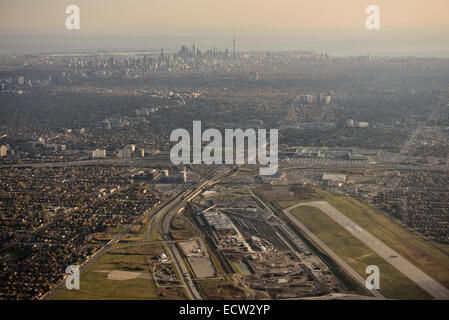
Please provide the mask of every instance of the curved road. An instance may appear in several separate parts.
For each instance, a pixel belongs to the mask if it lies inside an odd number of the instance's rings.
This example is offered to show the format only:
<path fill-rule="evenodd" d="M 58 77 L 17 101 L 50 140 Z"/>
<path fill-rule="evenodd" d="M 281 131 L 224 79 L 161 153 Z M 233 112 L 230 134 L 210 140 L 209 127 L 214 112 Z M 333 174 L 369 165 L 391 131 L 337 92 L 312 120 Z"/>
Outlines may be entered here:
<path fill-rule="evenodd" d="M 151 229 L 154 225 L 162 236 L 163 240 L 167 247 L 171 257 L 172 257 L 174 266 L 180 276 L 189 295 L 192 299 L 201 300 L 202 296 L 198 291 L 193 282 L 190 275 L 189 270 L 185 264 L 183 259 L 176 246 L 175 242 L 173 242 L 169 234 L 170 222 L 175 215 L 190 201 L 192 200 L 208 188 L 219 181 L 219 179 L 233 170 L 233 166 L 222 166 L 212 172 L 209 176 L 198 183 L 193 187 L 186 190 L 177 196 L 158 211 L 152 218 L 149 224 L 148 231 L 148 235 L 151 234 Z"/>

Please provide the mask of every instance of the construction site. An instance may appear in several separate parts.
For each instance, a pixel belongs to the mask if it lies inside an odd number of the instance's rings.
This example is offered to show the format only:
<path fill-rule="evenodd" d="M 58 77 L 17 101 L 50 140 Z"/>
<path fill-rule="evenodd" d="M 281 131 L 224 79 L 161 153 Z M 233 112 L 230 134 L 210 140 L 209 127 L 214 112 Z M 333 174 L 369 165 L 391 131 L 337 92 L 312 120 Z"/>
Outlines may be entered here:
<path fill-rule="evenodd" d="M 355 289 L 335 276 L 324 262 L 311 252 L 305 243 L 294 234 L 270 209 L 265 206 L 251 194 L 246 195 L 222 196 L 217 192 L 213 197 L 209 196 L 196 203 L 190 203 L 188 211 L 203 235 L 206 244 L 217 258 L 215 262 L 220 264 L 218 269 L 223 270 L 224 274 L 230 274 L 245 289 L 248 298 L 269 299 L 289 299 L 321 296 L 336 293 L 350 294 L 355 293 Z M 191 261 L 195 251 L 200 255 L 204 253 L 197 244 L 187 249 L 185 244 L 179 245 L 195 271 Z"/>

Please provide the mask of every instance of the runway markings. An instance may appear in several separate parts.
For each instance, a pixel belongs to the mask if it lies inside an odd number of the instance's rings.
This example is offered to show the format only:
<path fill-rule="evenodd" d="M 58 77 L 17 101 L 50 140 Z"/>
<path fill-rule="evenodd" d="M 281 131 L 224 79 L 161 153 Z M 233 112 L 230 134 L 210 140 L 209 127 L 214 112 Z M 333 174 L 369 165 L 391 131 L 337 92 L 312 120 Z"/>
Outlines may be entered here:
<path fill-rule="evenodd" d="M 411 263 L 381 241 L 365 230 L 358 228 L 358 231 L 355 231 L 350 227 L 357 228 L 357 224 L 352 220 L 325 201 L 313 201 L 315 202 L 300 203 L 292 206 L 284 210 L 284 212 L 289 212 L 293 209 L 300 206 L 311 206 L 317 208 L 327 215 L 343 227 L 351 231 L 354 236 L 387 261 L 397 269 L 436 299 L 449 299 L 449 290 Z"/>

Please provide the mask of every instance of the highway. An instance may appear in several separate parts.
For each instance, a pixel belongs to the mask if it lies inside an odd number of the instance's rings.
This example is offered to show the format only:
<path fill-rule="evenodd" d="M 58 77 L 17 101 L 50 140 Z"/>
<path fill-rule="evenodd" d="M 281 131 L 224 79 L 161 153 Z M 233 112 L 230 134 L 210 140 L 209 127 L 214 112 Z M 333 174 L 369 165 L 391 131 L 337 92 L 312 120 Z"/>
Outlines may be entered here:
<path fill-rule="evenodd" d="M 188 269 L 185 265 L 181 255 L 178 250 L 175 243 L 169 236 L 169 230 L 170 222 L 174 215 L 190 201 L 200 194 L 209 187 L 218 182 L 220 178 L 227 174 L 233 170 L 233 166 L 221 166 L 210 174 L 207 178 L 202 180 L 195 186 L 186 190 L 154 210 L 149 223 L 147 238 L 151 233 L 151 229 L 154 224 L 163 238 L 161 242 L 165 243 L 173 260 L 175 268 L 180 276 L 189 295 L 193 299 L 199 300 L 203 298 L 197 290 L 190 276 Z M 79 266 L 80 274 L 84 271 L 118 243 L 125 234 L 128 233 L 131 227 L 137 224 L 149 215 L 143 215 L 136 223 L 132 225 L 125 231 L 117 235 L 85 261 Z M 68 275 L 65 275 L 61 281 L 40 298 L 40 300 L 47 300 L 51 299 L 60 291 L 65 288 L 65 281 Z"/>
<path fill-rule="evenodd" d="M 311 206 L 317 208 L 327 215 L 375 252 L 414 282 L 433 297 L 439 300 L 445 300 L 449 299 L 449 290 L 419 269 L 395 251 L 358 225 L 352 220 L 325 201 L 316 201 L 312 202 L 297 204 L 283 211 L 290 217 L 297 221 L 297 219 L 289 212 L 293 209 L 299 206 Z"/>
<path fill-rule="evenodd" d="M 213 171 L 208 177 L 202 180 L 193 187 L 186 190 L 166 204 L 153 215 L 149 224 L 147 235 L 151 235 L 151 228 L 156 227 L 159 232 L 162 236 L 164 242 L 168 249 L 169 253 L 172 258 L 174 267 L 180 276 L 190 298 L 196 300 L 200 300 L 203 298 L 195 286 L 191 278 L 188 267 L 186 266 L 182 257 L 175 243 L 171 238 L 169 232 L 170 226 L 170 222 L 175 215 L 190 201 L 214 184 L 220 181 L 220 178 L 224 176 L 233 170 L 233 166 L 222 166 Z"/>
<path fill-rule="evenodd" d="M 39 162 L 30 163 L 12 164 L 0 165 L 0 168 L 23 168 L 32 167 L 36 168 L 49 167 L 61 167 L 76 166 L 99 165 L 137 165 L 144 166 L 142 165 L 171 164 L 169 157 L 159 157 L 157 158 L 132 158 L 126 159 L 114 158 L 92 159 L 85 160 L 67 161 L 61 161 Z"/>

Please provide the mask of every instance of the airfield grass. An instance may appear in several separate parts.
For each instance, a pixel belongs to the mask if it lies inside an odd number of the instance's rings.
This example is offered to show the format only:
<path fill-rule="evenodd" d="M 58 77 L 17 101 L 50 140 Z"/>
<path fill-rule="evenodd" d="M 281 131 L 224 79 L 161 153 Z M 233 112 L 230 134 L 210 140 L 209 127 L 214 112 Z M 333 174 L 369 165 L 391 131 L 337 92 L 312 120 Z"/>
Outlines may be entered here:
<path fill-rule="evenodd" d="M 337 254 L 342 258 L 357 272 L 364 278 L 368 276 L 365 272 L 367 266 L 371 265 L 375 265 L 379 267 L 381 273 L 380 278 L 380 290 L 385 297 L 395 299 L 430 299 L 431 297 L 423 290 L 390 264 L 326 215 L 317 208 L 306 206 L 302 206 L 292 210 L 292 213 L 318 237 L 332 249 Z"/>
<path fill-rule="evenodd" d="M 112 270 L 126 271 L 139 272 L 144 272 L 148 273 L 148 267 L 146 264 L 144 255 L 122 254 L 112 253 L 107 253 L 98 260 L 97 262 L 90 266 L 89 271 Z"/>
<path fill-rule="evenodd" d="M 132 300 L 139 299 L 144 300 L 167 299 L 171 300 L 182 299 L 187 299 L 186 293 L 184 288 L 175 286 L 165 287 L 158 287 L 152 279 L 143 279 L 139 278 L 126 280 L 113 280 L 107 279 L 108 272 L 115 270 L 122 271 L 138 272 L 149 275 L 153 263 L 157 262 L 157 256 L 163 252 L 168 252 L 161 243 L 147 243 L 149 242 L 162 240 L 155 226 L 155 220 L 151 220 L 149 215 L 141 224 L 142 226 L 138 233 L 130 235 L 122 239 L 116 247 L 105 254 L 97 261 L 89 266 L 87 270 L 81 273 L 80 278 L 80 290 L 69 290 L 65 288 L 56 294 L 53 298 L 55 300 L 95 300 L 128 299 Z M 147 231 L 150 223 L 154 224 L 147 239 Z"/>
<path fill-rule="evenodd" d="M 387 245 L 398 252 L 402 256 L 417 267 L 447 288 L 449 288 L 449 245 L 447 245 L 426 239 L 408 228 L 390 216 L 366 203 L 361 202 L 351 197 L 345 196 L 335 196 L 326 191 L 317 189 L 316 191 L 320 193 L 330 204 Z"/>
<path fill-rule="evenodd" d="M 279 206 L 281 209 L 285 209 L 292 206 L 296 204 L 307 202 L 317 201 L 321 201 L 325 200 L 323 198 L 318 196 L 313 196 L 315 197 L 305 198 L 301 200 L 283 201 L 276 201 Z"/>
<path fill-rule="evenodd" d="M 324 197 L 313 189 L 311 188 L 303 188 L 308 191 L 306 192 L 299 192 L 295 195 L 294 200 L 280 200 L 276 201 L 280 208 L 284 209 L 299 203 L 315 201 L 320 201 L 324 200 Z"/>
<path fill-rule="evenodd" d="M 141 279 L 139 278 L 127 280 L 111 280 L 107 279 L 108 272 L 115 270 L 137 272 L 145 274 L 150 274 L 150 267 L 147 263 L 146 256 L 150 258 L 164 251 L 161 244 L 146 244 L 141 247 L 135 247 L 125 248 L 119 247 L 110 251 L 104 255 L 84 272 L 80 275 L 80 290 L 72 290 L 64 289 L 57 293 L 53 299 L 58 300 L 85 300 L 98 299 L 102 300 L 117 299 L 186 299 L 185 291 L 179 287 L 157 287 L 155 283 L 152 279 Z"/>
<path fill-rule="evenodd" d="M 93 272 L 87 272 L 82 274 L 80 281 L 80 290 L 69 290 L 65 289 L 58 293 L 54 298 L 56 300 L 133 300 L 138 300 L 181 299 L 186 299 L 182 288 L 178 287 L 162 288 L 158 288 L 155 284 L 153 280 L 145 279 L 134 279 L 119 281 L 107 279 L 107 273 Z"/>

